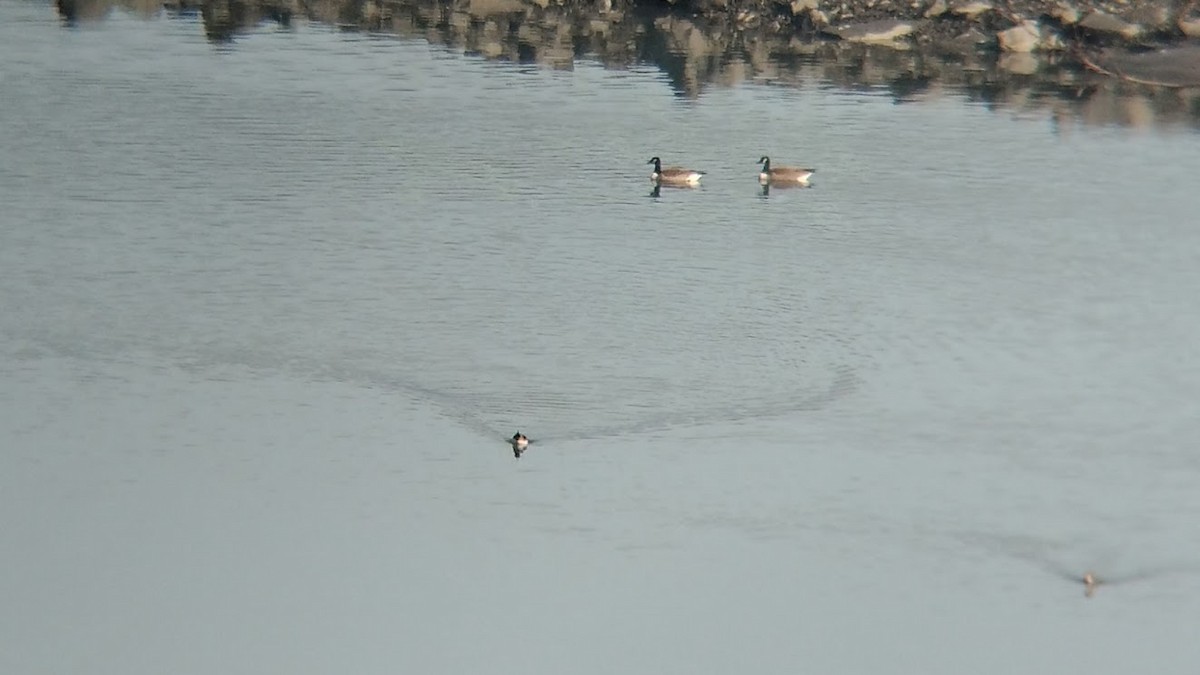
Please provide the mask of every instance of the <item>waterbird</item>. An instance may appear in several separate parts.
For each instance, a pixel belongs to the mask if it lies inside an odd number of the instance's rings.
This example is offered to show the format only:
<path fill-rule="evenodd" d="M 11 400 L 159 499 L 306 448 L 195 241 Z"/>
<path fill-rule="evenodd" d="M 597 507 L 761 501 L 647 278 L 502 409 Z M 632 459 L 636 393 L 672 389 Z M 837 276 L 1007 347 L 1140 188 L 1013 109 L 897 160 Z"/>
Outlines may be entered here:
<path fill-rule="evenodd" d="M 815 173 L 815 169 L 784 166 L 778 166 L 772 167 L 769 156 L 762 156 L 758 163 L 763 166 L 759 174 L 759 184 L 769 184 L 782 185 L 786 184 L 807 185 L 810 177 Z"/>
<path fill-rule="evenodd" d="M 1147 566 L 1121 573 L 1100 575 L 1093 569 L 1087 569 L 1080 573 L 1078 569 L 1060 562 L 1053 553 L 1054 546 L 1048 542 L 1031 537 L 1017 536 L 990 535 L 975 533 L 966 533 L 959 538 L 965 542 L 982 546 L 995 552 L 1023 560 L 1054 576 L 1077 585 L 1082 584 L 1085 598 L 1093 597 L 1099 586 L 1122 585 L 1173 576 L 1200 574 L 1200 565 L 1189 562 L 1183 562 Z"/>
<path fill-rule="evenodd" d="M 1042 565 L 1048 571 L 1066 580 L 1083 584 L 1084 596 L 1088 598 L 1092 597 L 1100 585 L 1114 583 L 1113 579 L 1099 577 L 1096 573 L 1090 570 L 1085 571 L 1081 576 L 1077 573 L 1073 573 L 1053 564 Z M 1116 578 L 1115 582 L 1128 582 L 1154 576 L 1152 572 L 1143 573 Z"/>
<path fill-rule="evenodd" d="M 672 186 L 685 186 L 690 187 L 698 185 L 705 172 L 676 166 L 663 168 L 659 157 L 654 156 L 646 164 L 654 164 L 654 170 L 650 178 L 657 184 Z"/>
<path fill-rule="evenodd" d="M 531 441 L 523 434 L 518 430 L 509 440 L 513 450 L 515 458 L 519 459 L 521 455 L 527 448 Z"/>

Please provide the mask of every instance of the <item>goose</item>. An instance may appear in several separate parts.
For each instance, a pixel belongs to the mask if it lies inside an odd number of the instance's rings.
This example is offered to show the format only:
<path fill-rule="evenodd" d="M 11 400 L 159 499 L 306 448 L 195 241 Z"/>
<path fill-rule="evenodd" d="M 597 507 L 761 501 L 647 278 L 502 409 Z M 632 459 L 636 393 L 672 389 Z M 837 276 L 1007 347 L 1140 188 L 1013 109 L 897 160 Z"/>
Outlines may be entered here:
<path fill-rule="evenodd" d="M 651 178 L 656 184 L 674 186 L 697 186 L 705 172 L 679 167 L 662 168 L 660 158 L 655 156 L 646 163 L 655 165 Z"/>
<path fill-rule="evenodd" d="M 814 169 L 782 166 L 772 167 L 768 156 L 764 156 L 757 162 L 763 166 L 759 174 L 759 183 L 764 184 L 793 184 L 806 185 L 809 179 L 815 171 Z"/>

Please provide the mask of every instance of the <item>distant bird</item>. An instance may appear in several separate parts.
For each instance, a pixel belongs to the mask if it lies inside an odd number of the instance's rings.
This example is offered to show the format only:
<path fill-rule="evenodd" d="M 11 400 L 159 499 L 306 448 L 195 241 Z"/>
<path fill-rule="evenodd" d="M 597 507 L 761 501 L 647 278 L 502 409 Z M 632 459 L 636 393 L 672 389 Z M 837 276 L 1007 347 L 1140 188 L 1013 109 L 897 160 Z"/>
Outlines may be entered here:
<path fill-rule="evenodd" d="M 509 440 L 513 450 L 515 458 L 519 459 L 524 451 L 529 447 L 530 441 L 527 436 L 518 431 Z"/>
<path fill-rule="evenodd" d="M 679 167 L 662 168 L 660 157 L 655 156 L 646 163 L 655 165 L 651 178 L 656 184 L 680 187 L 693 187 L 698 185 L 705 172 Z"/>
<path fill-rule="evenodd" d="M 781 166 L 772 167 L 769 156 L 764 156 L 757 162 L 763 166 L 759 174 L 759 184 L 789 185 L 807 185 L 810 177 L 815 173 L 815 169 Z"/>
<path fill-rule="evenodd" d="M 1085 571 L 1081 576 L 1077 573 L 1071 573 L 1052 563 L 1042 566 L 1048 571 L 1068 581 L 1076 583 L 1082 583 L 1085 597 L 1092 598 L 1100 584 L 1107 585 L 1111 583 L 1121 583 L 1139 580 L 1156 575 L 1152 573 L 1144 573 L 1120 577 L 1115 579 L 1101 578 L 1092 571 Z"/>
<path fill-rule="evenodd" d="M 1030 537 L 983 535 L 976 533 L 967 533 L 960 538 L 965 542 L 982 546 L 990 550 L 1025 561 L 1056 577 L 1077 585 L 1082 585 L 1085 597 L 1092 598 L 1100 586 L 1121 585 L 1180 575 L 1195 575 L 1200 573 L 1200 565 L 1188 562 L 1144 567 L 1118 574 L 1106 574 L 1101 576 L 1092 570 L 1080 571 L 1060 562 L 1052 552 L 1055 547 L 1049 542 Z"/>

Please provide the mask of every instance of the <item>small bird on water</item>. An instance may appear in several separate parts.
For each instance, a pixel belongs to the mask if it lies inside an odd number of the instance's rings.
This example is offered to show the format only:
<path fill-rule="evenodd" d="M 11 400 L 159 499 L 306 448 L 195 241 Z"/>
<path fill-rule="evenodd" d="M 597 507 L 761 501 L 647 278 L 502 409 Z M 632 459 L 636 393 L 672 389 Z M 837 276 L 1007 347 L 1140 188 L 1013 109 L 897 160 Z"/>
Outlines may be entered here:
<path fill-rule="evenodd" d="M 530 442 L 527 436 L 523 434 L 518 430 L 509 440 L 513 450 L 515 458 L 519 459 L 521 455 L 527 448 Z"/>
<path fill-rule="evenodd" d="M 1164 578 L 1200 575 L 1200 564 L 1190 561 L 1180 561 L 1146 566 L 1101 576 L 1092 569 L 1080 569 L 1061 562 L 1055 554 L 1055 548 L 1063 548 L 1053 542 L 1020 535 L 1010 536 L 979 533 L 963 533 L 960 537 L 963 542 L 982 547 L 990 551 L 1022 560 L 1076 586 L 1082 584 L 1085 598 L 1092 598 L 1101 585 L 1105 587 L 1151 581 Z"/>

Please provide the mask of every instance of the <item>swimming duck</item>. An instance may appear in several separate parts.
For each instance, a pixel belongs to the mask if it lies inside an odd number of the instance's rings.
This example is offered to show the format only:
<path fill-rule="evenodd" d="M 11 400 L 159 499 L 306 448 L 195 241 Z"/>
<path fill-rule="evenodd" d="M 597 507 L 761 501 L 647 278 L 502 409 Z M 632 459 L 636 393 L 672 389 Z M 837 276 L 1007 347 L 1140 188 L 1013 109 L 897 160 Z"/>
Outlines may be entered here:
<path fill-rule="evenodd" d="M 521 455 L 527 448 L 530 442 L 527 436 L 518 431 L 517 431 L 510 440 L 510 443 L 513 449 L 514 456 L 519 459 Z"/>
<path fill-rule="evenodd" d="M 772 167 L 768 156 L 763 156 L 758 163 L 763 165 L 759 175 L 759 183 L 764 184 L 793 184 L 806 185 L 810 177 L 815 173 L 815 169 L 781 166 Z"/>
<path fill-rule="evenodd" d="M 646 163 L 655 165 L 651 178 L 656 184 L 675 186 L 694 186 L 698 185 L 705 172 L 679 167 L 662 168 L 660 158 L 655 156 Z"/>

